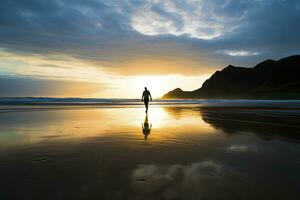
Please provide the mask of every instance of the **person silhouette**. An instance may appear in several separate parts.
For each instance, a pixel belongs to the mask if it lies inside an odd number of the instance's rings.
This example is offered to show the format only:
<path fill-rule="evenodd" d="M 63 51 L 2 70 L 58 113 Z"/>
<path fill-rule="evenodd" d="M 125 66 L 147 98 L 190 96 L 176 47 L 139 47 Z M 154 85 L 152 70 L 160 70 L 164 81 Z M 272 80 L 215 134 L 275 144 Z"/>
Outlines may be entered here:
<path fill-rule="evenodd" d="M 150 92 L 151 91 L 147 90 L 147 87 L 143 88 L 146 90 L 143 91 L 142 98 L 143 103 L 144 102 L 146 109 L 145 113 L 146 112 L 147 113 L 148 112 L 148 108 L 149 98 L 152 102 L 152 97 Z"/>
<path fill-rule="evenodd" d="M 142 122 L 142 131 L 144 135 L 144 139 L 147 140 L 147 138 L 151 131 L 152 125 L 151 123 L 149 127 L 148 116 L 148 114 L 146 113 L 145 119 L 143 124 Z"/>

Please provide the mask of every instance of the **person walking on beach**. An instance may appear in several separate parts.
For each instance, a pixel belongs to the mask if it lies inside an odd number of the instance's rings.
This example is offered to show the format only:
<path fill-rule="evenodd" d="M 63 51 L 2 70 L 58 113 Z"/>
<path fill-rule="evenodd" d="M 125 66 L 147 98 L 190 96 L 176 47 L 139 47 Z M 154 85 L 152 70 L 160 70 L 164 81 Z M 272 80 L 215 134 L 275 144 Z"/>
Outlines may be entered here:
<path fill-rule="evenodd" d="M 147 90 L 147 88 L 146 86 L 142 96 L 142 100 L 144 103 L 146 108 L 146 112 L 145 110 L 146 114 L 148 112 L 148 108 L 149 98 L 152 102 L 152 97 L 150 93 L 151 92 Z"/>

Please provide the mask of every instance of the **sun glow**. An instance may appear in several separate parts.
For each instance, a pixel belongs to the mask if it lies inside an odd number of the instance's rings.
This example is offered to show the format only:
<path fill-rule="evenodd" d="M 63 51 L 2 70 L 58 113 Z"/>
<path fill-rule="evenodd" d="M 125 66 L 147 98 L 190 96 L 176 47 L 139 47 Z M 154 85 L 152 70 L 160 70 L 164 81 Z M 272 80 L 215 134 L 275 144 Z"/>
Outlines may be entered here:
<path fill-rule="evenodd" d="M 153 97 L 154 98 L 160 97 L 166 92 L 164 91 L 168 91 L 169 87 L 168 86 L 168 80 L 165 78 L 164 78 L 157 76 L 138 76 L 134 81 L 137 85 L 142 87 L 146 87 L 150 90 Z"/>
<path fill-rule="evenodd" d="M 148 88 L 153 98 L 159 98 L 169 91 L 179 87 L 184 90 L 193 90 L 199 88 L 204 81 L 209 77 L 208 75 L 192 76 L 187 76 L 177 75 L 158 75 L 146 76 L 142 75 L 138 76 L 121 76 L 114 79 L 110 79 L 108 83 L 111 87 L 107 89 L 102 91 L 102 94 L 106 94 L 104 95 L 115 98 L 137 98 L 137 99 L 141 98 L 144 87 Z"/>

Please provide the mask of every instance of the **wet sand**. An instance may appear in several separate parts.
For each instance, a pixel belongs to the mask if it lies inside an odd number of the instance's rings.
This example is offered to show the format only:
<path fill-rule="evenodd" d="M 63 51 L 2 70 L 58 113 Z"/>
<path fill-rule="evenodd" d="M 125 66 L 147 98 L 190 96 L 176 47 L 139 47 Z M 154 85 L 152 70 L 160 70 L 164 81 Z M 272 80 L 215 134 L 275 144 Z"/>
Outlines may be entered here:
<path fill-rule="evenodd" d="M 144 108 L 138 105 L 71 107 L 62 106 L 50 107 L 7 106 L 0 110 L 0 199 L 188 199 L 297 199 L 300 186 L 300 110 L 288 107 L 261 107 L 246 106 L 230 107 L 183 105 L 152 105 L 146 120 Z"/>

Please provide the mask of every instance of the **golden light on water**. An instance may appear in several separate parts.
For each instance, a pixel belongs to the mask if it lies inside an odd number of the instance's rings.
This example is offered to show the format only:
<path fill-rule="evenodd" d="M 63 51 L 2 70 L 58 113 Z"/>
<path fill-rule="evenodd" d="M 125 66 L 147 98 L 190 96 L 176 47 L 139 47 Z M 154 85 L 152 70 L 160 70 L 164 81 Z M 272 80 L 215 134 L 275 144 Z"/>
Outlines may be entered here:
<path fill-rule="evenodd" d="M 75 109 L 61 108 L 57 110 L 42 110 L 38 112 L 20 112 L 21 118 L 27 118 L 31 120 L 25 122 L 15 120 L 13 129 L 11 129 L 8 138 L 0 138 L 4 142 L 6 146 L 12 143 L 14 137 L 18 137 L 18 143 L 36 143 L 51 140 L 70 140 L 79 139 L 79 140 L 97 137 L 110 137 L 115 139 L 120 138 L 133 138 L 139 140 L 143 140 L 142 124 L 145 122 L 146 114 L 143 106 L 131 106 L 133 107 L 111 108 L 79 108 Z M 181 109 L 174 107 L 166 107 L 150 104 L 150 109 L 148 115 L 148 121 L 152 126 L 152 131 L 148 138 L 152 141 L 160 142 L 173 137 L 185 137 L 191 134 L 195 134 L 206 135 L 210 135 L 214 132 L 213 128 L 202 120 L 200 112 L 196 110 L 188 109 Z M 0 123 L 3 130 L 10 124 L 6 122 Z"/>
<path fill-rule="evenodd" d="M 153 128 L 159 128 L 163 127 L 166 122 L 168 121 L 168 117 L 169 117 L 166 112 L 167 111 L 164 111 L 162 107 L 156 107 L 151 110 L 151 112 L 149 112 L 148 117 L 149 117 L 149 121 L 153 123 Z"/>

